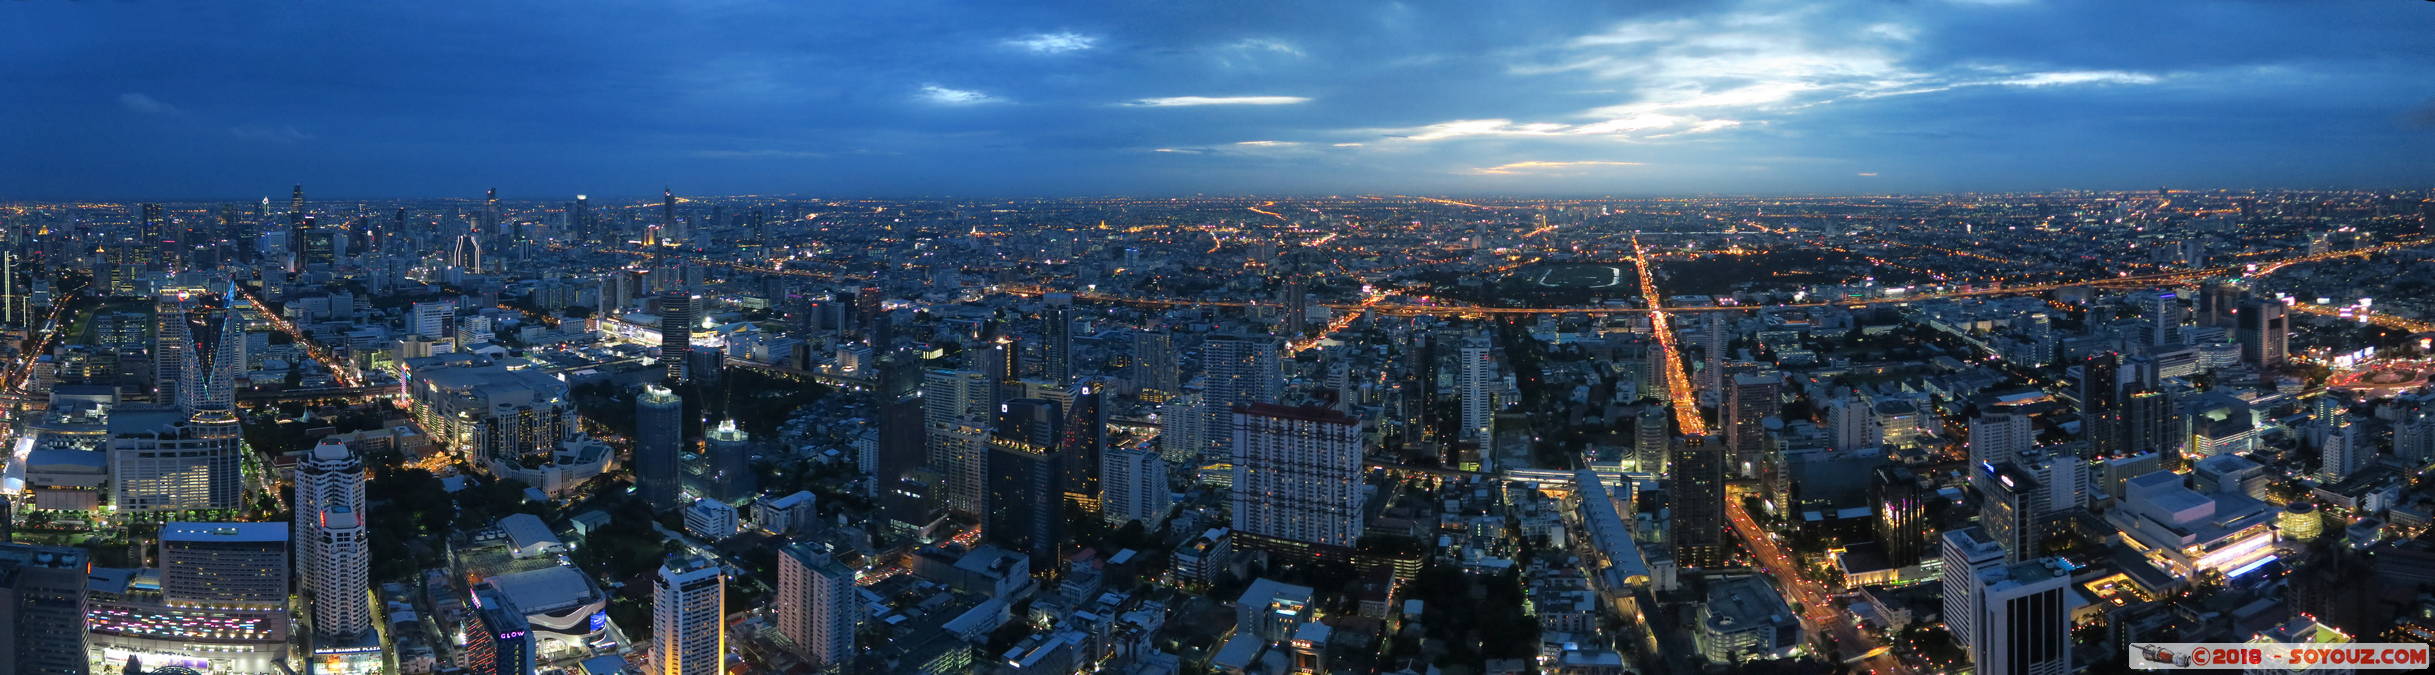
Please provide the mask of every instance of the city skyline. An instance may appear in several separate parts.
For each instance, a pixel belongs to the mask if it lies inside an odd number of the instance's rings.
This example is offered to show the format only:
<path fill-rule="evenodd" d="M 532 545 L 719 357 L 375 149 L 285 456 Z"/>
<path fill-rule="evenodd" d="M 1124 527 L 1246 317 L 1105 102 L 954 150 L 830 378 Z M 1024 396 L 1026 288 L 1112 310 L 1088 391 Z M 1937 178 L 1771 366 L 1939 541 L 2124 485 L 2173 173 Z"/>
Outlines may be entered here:
<path fill-rule="evenodd" d="M 1197 7 L 1111 12 L 1079 5 L 1017 8 L 806 7 L 729 3 L 670 11 L 636 4 L 582 8 L 181 8 L 90 3 L 12 7 L 31 29 L 1 48 L 28 94 L 0 122 L 35 131 L 0 140 L 0 152 L 24 159 L 0 169 L 0 198 L 231 198 L 306 179 L 334 198 L 467 196 L 496 185 L 510 195 L 642 195 L 669 185 L 708 192 L 883 197 L 1408 193 L 1528 196 L 1993 192 L 2060 189 L 2421 187 L 2435 180 L 2435 101 L 2414 80 L 2428 67 L 2435 12 L 2417 3 L 2096 3 L 2005 1 L 1799 3 L 1755 1 L 1611 7 L 1589 3 Z"/>

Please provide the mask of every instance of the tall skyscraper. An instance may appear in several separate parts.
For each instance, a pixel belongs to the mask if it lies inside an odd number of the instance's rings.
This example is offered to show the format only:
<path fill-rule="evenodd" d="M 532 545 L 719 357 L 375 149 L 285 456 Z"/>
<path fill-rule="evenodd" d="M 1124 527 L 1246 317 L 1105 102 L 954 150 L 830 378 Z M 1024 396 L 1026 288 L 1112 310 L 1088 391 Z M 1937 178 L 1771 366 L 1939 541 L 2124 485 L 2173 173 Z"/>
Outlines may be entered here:
<path fill-rule="evenodd" d="M 657 385 L 645 385 L 643 392 L 637 396 L 637 441 L 633 447 L 633 463 L 637 486 L 644 500 L 655 511 L 673 510 L 680 505 L 680 463 L 684 424 L 684 400 L 668 388 Z"/>
<path fill-rule="evenodd" d="M 305 196 L 300 184 L 293 186 L 291 197 L 291 205 L 288 213 L 290 225 L 296 227 L 301 227 L 304 223 L 307 216 Z"/>
<path fill-rule="evenodd" d="M 1941 584 L 1943 608 L 1942 613 L 1950 633 L 1958 644 L 1969 645 L 1974 637 L 1978 604 L 1976 579 L 1979 572 L 1995 569 L 2004 565 L 2006 550 L 1979 528 L 1971 527 L 1943 532 L 1940 537 L 1943 574 Z"/>
<path fill-rule="evenodd" d="M 2282 303 L 2269 299 L 2259 299 L 2242 305 L 2238 311 L 2236 338 L 2241 345 L 2243 361 L 2262 368 L 2281 365 L 2288 354 L 2288 322 L 2287 309 Z"/>
<path fill-rule="evenodd" d="M 152 395 L 155 402 L 170 407 L 191 406 L 197 403 L 199 364 L 195 359 L 193 334 L 189 324 L 186 300 L 181 294 L 163 293 L 155 302 L 153 356 L 154 373 Z"/>
<path fill-rule="evenodd" d="M 1475 443 L 1482 458 L 1493 457 L 1494 434 L 1495 394 L 1490 388 L 1496 384 L 1497 368 L 1492 356 L 1490 344 L 1485 337 L 1474 337 L 1464 343 L 1458 352 L 1457 378 L 1461 392 L 1460 411 L 1461 432 L 1458 440 Z"/>
<path fill-rule="evenodd" d="M 1043 296 L 1044 310 L 1042 334 L 1046 377 L 1051 381 L 1061 385 L 1071 381 L 1074 375 L 1072 360 L 1072 335 L 1074 316 L 1073 297 L 1066 293 L 1050 293 Z"/>
<path fill-rule="evenodd" d="M 676 202 L 671 189 L 664 187 L 659 226 L 660 230 L 659 236 L 664 240 L 672 237 L 681 238 L 681 234 L 678 230 L 678 221 L 675 208 Z"/>
<path fill-rule="evenodd" d="M 797 543 L 780 548 L 778 593 L 775 603 L 779 635 L 785 638 L 790 651 L 822 670 L 840 670 L 850 668 L 855 652 L 856 629 L 861 619 L 862 605 L 854 571 L 835 560 L 828 551 L 805 543 Z"/>
<path fill-rule="evenodd" d="M 1180 374 L 1176 361 L 1172 333 L 1164 327 L 1153 327 L 1134 332 L 1128 375 L 1141 393 L 1143 400 L 1154 403 L 1162 402 L 1180 393 Z"/>
<path fill-rule="evenodd" d="M 234 510 L 242 507 L 241 429 L 239 419 L 230 408 L 201 408 L 188 413 L 174 409 L 123 407 L 112 412 L 109 422 L 112 480 L 112 504 L 121 513 L 197 510 Z"/>
<path fill-rule="evenodd" d="M 1103 517 L 1110 523 L 1120 526 L 1126 522 L 1139 521 L 1147 528 L 1155 529 L 1172 504 L 1167 464 L 1158 454 L 1145 447 L 1109 448 L 1101 457 L 1101 485 L 1104 491 Z"/>
<path fill-rule="evenodd" d="M 1059 427 L 1054 449 L 1062 465 L 1059 489 L 1063 502 L 1076 506 L 1085 514 L 1095 515 L 1101 512 L 1102 485 L 1101 461 L 1108 444 L 1107 428 L 1108 414 L 1104 393 L 1105 382 L 1095 379 L 1076 384 L 1066 391 L 1062 423 Z"/>
<path fill-rule="evenodd" d="M 1232 513 L 1235 533 L 1289 547 L 1321 546 L 1351 549 L 1362 532 L 1363 463 L 1366 455 L 1362 422 L 1340 412 L 1317 406 L 1292 407 L 1270 403 L 1254 403 L 1234 407 Z"/>
<path fill-rule="evenodd" d="M 976 516 L 981 513 L 992 416 L 997 384 L 981 373 L 972 371 L 932 370 L 925 374 L 921 390 L 929 463 L 944 475 L 943 497 L 949 509 Z"/>
<path fill-rule="evenodd" d="M 201 400 L 196 405 L 200 408 L 234 408 L 236 383 L 249 369 L 247 362 L 247 324 L 236 307 L 239 297 L 232 282 L 222 296 L 229 305 L 223 312 L 206 384 L 201 389 Z"/>
<path fill-rule="evenodd" d="M 311 595 L 316 634 L 331 638 L 357 638 L 371 630 L 369 566 L 371 562 L 365 521 L 364 468 L 356 453 L 339 440 L 324 439 L 311 449 L 296 469 L 293 531 L 300 588 Z"/>
<path fill-rule="evenodd" d="M 1729 471 L 1747 475 L 1764 463 L 1763 455 L 1766 442 L 1765 420 L 1777 416 L 1781 408 L 1780 388 L 1782 377 L 1771 370 L 1765 372 L 1734 375 L 1726 399 L 1726 423 L 1723 430 L 1730 464 Z"/>
<path fill-rule="evenodd" d="M 667 378 L 674 382 L 685 382 L 688 376 L 688 365 L 696 298 L 683 289 L 669 289 L 661 292 L 658 299 L 661 336 L 661 360 L 667 370 Z"/>
<path fill-rule="evenodd" d="M 2151 452 L 2164 456 L 2178 456 L 2183 449 L 2184 435 L 2178 431 L 2181 426 L 2179 411 L 2168 393 L 2145 387 L 2131 389 L 2123 398 L 2124 404 L 2123 442 L 2119 451 L 2127 455 Z"/>
<path fill-rule="evenodd" d="M 2175 343 L 2181 319 L 2181 305 L 2175 292 L 2166 290 L 2143 296 L 2144 309 L 2150 322 L 2151 332 L 2149 339 L 2150 345 L 2162 345 Z"/>
<path fill-rule="evenodd" d="M 0 543 L 0 673 L 59 675 L 84 675 L 88 670 L 86 614 L 87 554 L 80 549 Z"/>
<path fill-rule="evenodd" d="M 593 220 L 589 212 L 587 195 L 579 195 L 569 205 L 567 211 L 567 227 L 573 233 L 575 241 L 579 243 L 596 243 L 601 240 L 593 225 Z"/>
<path fill-rule="evenodd" d="M 1669 410 L 1662 403 L 1641 406 L 1634 420 L 1634 454 L 1637 472 L 1663 475 L 1667 473 L 1673 420 Z"/>
<path fill-rule="evenodd" d="M 488 583 L 479 583 L 472 590 L 473 615 L 467 625 L 465 666 L 470 673 L 481 675 L 526 675 L 536 672 L 536 646 L 526 614 L 507 596 Z"/>
<path fill-rule="evenodd" d="M 1284 281 L 1282 292 L 1283 326 L 1285 335 L 1290 339 L 1301 339 L 1309 330 L 1308 323 L 1310 306 L 1307 285 L 1298 275 Z"/>
<path fill-rule="evenodd" d="M 705 443 L 710 470 L 707 474 L 712 498 L 733 503 L 751 496 L 757 488 L 757 478 L 750 464 L 750 436 L 738 427 L 734 419 L 723 421 L 706 435 Z"/>
<path fill-rule="evenodd" d="M 1874 469 L 1871 485 L 1871 494 L 1877 513 L 1874 532 L 1894 566 L 1903 567 L 1918 562 L 1926 552 L 1931 527 L 1926 510 L 1929 496 L 1914 472 L 1903 466 L 1882 466 Z"/>
<path fill-rule="evenodd" d="M 2354 425 L 2348 413 L 2330 415 L 2323 423 L 2328 427 L 2321 451 L 2318 477 L 2329 484 L 2340 482 L 2372 463 L 2376 457 L 2377 449 L 2362 432 L 2363 427 Z"/>
<path fill-rule="evenodd" d="M 651 652 L 652 672 L 656 675 L 718 675 L 725 670 L 725 629 L 724 583 L 720 568 L 716 563 L 695 556 L 676 556 L 663 563 L 654 580 L 653 621 Z"/>
<path fill-rule="evenodd" d="M 1203 410 L 1206 418 L 1204 438 L 1213 443 L 1223 443 L 1233 437 L 1233 407 L 1253 403 L 1277 403 L 1283 396 L 1284 381 L 1277 342 L 1270 336 L 1235 333 L 1212 334 L 1205 340 L 1201 351 L 1204 375 Z"/>
<path fill-rule="evenodd" d="M 2035 432 L 2030 416 L 2009 410 L 1982 411 L 1968 422 L 1969 436 L 1969 457 L 1974 466 L 1982 463 L 2013 462 L 2034 447 Z"/>
<path fill-rule="evenodd" d="M 1670 464 L 1669 491 L 1675 502 L 1672 528 L 1677 563 L 1686 568 L 1710 569 L 1722 566 L 1726 559 L 1725 483 L 1726 457 L 1722 444 L 1707 436 L 1681 436 L 1676 439 Z"/>
<path fill-rule="evenodd" d="M 486 189 L 484 205 L 479 225 L 482 236 L 495 237 L 502 234 L 502 216 L 496 188 Z"/>
<path fill-rule="evenodd" d="M 984 534 L 993 542 L 1029 556 L 1035 569 L 1052 568 L 1060 555 L 1063 538 L 1062 484 L 1065 458 L 1056 446 L 1065 419 L 1057 402 L 1038 399 L 1012 399 L 1001 404 L 994 431 L 988 442 L 984 503 Z"/>
<path fill-rule="evenodd" d="M 1980 672 L 2026 675 L 2063 675 L 2072 672 L 2069 600 L 2070 566 L 2062 558 L 2046 558 L 1979 570 L 1969 580 L 1973 631 L 1966 645 L 1970 659 Z"/>
<path fill-rule="evenodd" d="M 461 234 L 455 239 L 451 253 L 450 262 L 451 266 L 459 268 L 471 273 L 480 273 L 484 271 L 484 256 L 480 239 L 473 233 Z"/>
<path fill-rule="evenodd" d="M 2083 435 L 2087 441 L 2086 457 L 2114 457 L 2123 450 L 2123 412 L 2120 377 L 2120 354 L 2112 352 L 2090 354 L 2082 363 L 2082 377 L 2078 386 L 2079 406 Z"/>

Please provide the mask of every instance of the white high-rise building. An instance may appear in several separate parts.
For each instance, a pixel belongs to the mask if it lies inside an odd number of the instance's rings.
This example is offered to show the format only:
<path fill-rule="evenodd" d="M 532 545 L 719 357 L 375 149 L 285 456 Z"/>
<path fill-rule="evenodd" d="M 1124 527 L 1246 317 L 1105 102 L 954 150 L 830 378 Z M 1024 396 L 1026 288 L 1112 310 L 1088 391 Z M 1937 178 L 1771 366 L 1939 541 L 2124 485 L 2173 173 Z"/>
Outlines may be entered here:
<path fill-rule="evenodd" d="M 1458 352 L 1458 385 L 1460 389 L 1460 422 L 1462 426 L 1459 439 L 1477 444 L 1481 458 L 1493 457 L 1494 430 L 1493 422 L 1496 409 L 1493 389 L 1497 376 L 1497 368 L 1491 353 L 1491 347 L 1484 338 L 1475 338 L 1464 343 Z"/>
<path fill-rule="evenodd" d="M 717 675 L 724 671 L 724 581 L 717 563 L 693 556 L 672 557 L 660 568 L 654 581 L 653 625 L 651 655 L 654 675 Z"/>
<path fill-rule="evenodd" d="M 826 551 L 799 543 L 782 548 L 779 563 L 779 587 L 775 606 L 780 634 L 795 654 L 822 669 L 840 669 L 850 666 L 853 658 L 856 629 L 861 618 L 862 604 L 858 596 L 855 572 L 837 561 Z"/>
<path fill-rule="evenodd" d="M 300 586 L 312 595 L 315 630 L 320 635 L 335 638 L 357 638 L 373 627 L 368 605 L 369 581 L 369 545 L 366 534 L 363 465 L 354 452 L 340 441 L 325 439 L 315 446 L 296 468 L 295 521 L 293 528 Z"/>
<path fill-rule="evenodd" d="M 1949 631 L 1957 643 L 1969 646 L 1975 625 L 1978 586 L 1975 581 L 1979 572 L 1998 568 L 2004 564 L 2005 549 L 1983 530 L 1975 527 L 1942 532 L 1942 576 L 1943 614 Z"/>
<path fill-rule="evenodd" d="M 998 384 L 981 372 L 966 370 L 932 370 L 925 374 L 922 390 L 929 463 L 946 477 L 941 496 L 950 509 L 969 514 L 980 514 L 983 477 L 987 452 L 986 443 Z"/>
<path fill-rule="evenodd" d="M 188 413 L 175 409 L 126 407 L 113 411 L 109 422 L 112 505 L 121 513 L 196 510 L 234 510 L 242 507 L 241 426 L 232 409 L 211 406 Z"/>
<path fill-rule="evenodd" d="M 2071 672 L 2070 604 L 2067 596 L 2070 583 L 2069 564 L 2060 558 L 2044 558 L 1979 570 L 1969 576 L 1971 638 L 1964 643 L 1978 672 L 2023 675 L 2062 675 Z M 1952 579 L 1955 569 L 1944 572 Z"/>
<path fill-rule="evenodd" d="M 1106 449 L 1101 458 L 1101 485 L 1103 492 L 1103 515 L 1107 521 L 1120 526 L 1129 521 L 1141 521 L 1146 528 L 1155 529 L 1171 507 L 1172 499 L 1168 478 L 1168 465 L 1158 454 L 1142 447 L 1123 447 Z"/>
<path fill-rule="evenodd" d="M 2374 445 L 2362 438 L 2361 427 L 2353 425 L 2347 413 L 2330 415 L 2321 455 L 2318 476 L 2327 483 L 2337 483 L 2364 468 L 2374 460 L 2376 452 Z"/>
<path fill-rule="evenodd" d="M 1210 446 L 1206 422 L 1209 416 L 1205 396 L 1199 392 L 1186 392 L 1172 397 L 1160 406 L 1161 431 L 1158 440 L 1161 456 L 1168 462 L 1197 466 Z"/>
<path fill-rule="evenodd" d="M 1234 529 L 1238 534 L 1300 543 L 1351 548 L 1362 533 L 1364 435 L 1360 421 L 1324 407 L 1292 407 L 1273 404 L 1251 404 L 1234 409 L 1232 511 Z"/>
<path fill-rule="evenodd" d="M 2029 416 L 2010 411 L 1994 411 L 1974 416 L 1969 422 L 1969 453 L 1972 464 L 2012 462 L 2034 447 L 2034 429 Z"/>
<path fill-rule="evenodd" d="M 414 334 L 437 339 L 448 339 L 451 335 L 450 324 L 455 317 L 458 305 L 451 301 L 414 302 L 411 312 L 412 323 L 410 327 Z"/>
<path fill-rule="evenodd" d="M 1854 392 L 1843 392 L 1828 402 L 1828 415 L 1832 433 L 1832 450 L 1845 451 L 1880 445 L 1883 441 L 1883 429 L 1879 424 L 1869 399 Z"/>

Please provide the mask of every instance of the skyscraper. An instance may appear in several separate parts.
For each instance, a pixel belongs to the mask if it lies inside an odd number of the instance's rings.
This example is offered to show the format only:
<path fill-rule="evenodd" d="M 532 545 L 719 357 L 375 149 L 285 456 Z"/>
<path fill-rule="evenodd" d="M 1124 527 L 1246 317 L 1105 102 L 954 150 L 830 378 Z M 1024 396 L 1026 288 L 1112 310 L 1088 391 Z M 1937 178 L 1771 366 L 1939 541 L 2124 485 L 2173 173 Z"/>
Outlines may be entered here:
<path fill-rule="evenodd" d="M 664 563 L 654 579 L 653 622 L 651 653 L 654 675 L 717 675 L 724 672 L 725 646 L 724 583 L 720 568 L 716 563 L 695 556 L 674 556 Z"/>
<path fill-rule="evenodd" d="M 364 467 L 354 451 L 335 439 L 321 440 L 296 467 L 293 531 L 300 588 L 311 595 L 316 634 L 331 638 L 360 637 L 372 628 L 369 608 L 369 542 L 365 537 Z"/>
<path fill-rule="evenodd" d="M 469 620 L 465 637 L 466 667 L 469 672 L 479 675 L 524 675 L 536 672 L 536 643 L 525 613 L 507 596 L 488 583 L 479 583 L 472 590 L 473 615 Z"/>
<path fill-rule="evenodd" d="M 1066 392 L 1062 423 L 1059 427 L 1054 449 L 1062 463 L 1059 490 L 1065 503 L 1072 504 L 1091 516 L 1100 513 L 1102 492 L 1101 461 L 1108 444 L 1107 430 L 1108 412 L 1104 399 L 1105 384 L 1097 379 L 1076 384 Z"/>
<path fill-rule="evenodd" d="M 1204 376 L 1203 405 L 1206 439 L 1213 443 L 1222 443 L 1233 437 L 1233 406 L 1255 403 L 1276 403 L 1283 395 L 1284 381 L 1277 342 L 1270 336 L 1238 333 L 1212 334 L 1205 340 L 1201 351 Z"/>
<path fill-rule="evenodd" d="M 1871 485 L 1872 500 L 1877 512 L 1874 532 L 1893 565 L 1903 567 L 1918 562 L 1925 553 L 1931 528 L 1926 509 L 1928 496 L 1915 473 L 1903 466 L 1882 466 L 1874 469 Z"/>
<path fill-rule="evenodd" d="M 1976 577 L 1979 572 L 2000 567 L 2004 562 L 2006 550 L 1979 528 L 1971 527 L 1943 532 L 1940 537 L 1943 575 L 1941 585 L 1943 606 L 1942 615 L 1955 642 L 1966 646 L 1972 644 L 1978 608 Z"/>
<path fill-rule="evenodd" d="M 1284 335 L 1290 339 L 1300 339 L 1309 331 L 1308 318 L 1310 308 L 1307 285 L 1298 275 L 1285 280 L 1282 291 L 1283 319 Z"/>
<path fill-rule="evenodd" d="M 1351 549 L 1362 532 L 1363 462 L 1366 456 L 1362 422 L 1340 412 L 1317 406 L 1292 407 L 1270 403 L 1253 403 L 1234 407 L 1232 514 L 1236 534 L 1290 547 L 1321 546 Z"/>
<path fill-rule="evenodd" d="M 975 371 L 933 370 L 925 374 L 921 388 L 929 463 L 944 475 L 943 497 L 949 509 L 968 514 L 982 514 L 982 497 L 994 400 L 998 386 L 986 376 Z"/>
<path fill-rule="evenodd" d="M 1669 440 L 1672 436 L 1672 417 L 1669 410 L 1662 404 L 1643 405 L 1634 420 L 1634 454 L 1637 472 L 1663 475 L 1668 471 Z"/>
<path fill-rule="evenodd" d="M 461 234 L 455 239 L 450 259 L 451 266 L 459 268 L 471 273 L 480 273 L 484 271 L 484 262 L 480 239 L 473 233 Z"/>
<path fill-rule="evenodd" d="M 161 405 L 174 407 L 195 405 L 198 395 L 199 363 L 195 360 L 193 335 L 188 321 L 186 299 L 182 293 L 163 293 L 155 302 L 153 356 L 154 375 L 152 392 L 153 400 Z"/>
<path fill-rule="evenodd" d="M 1155 529 L 1172 504 L 1167 464 L 1158 454 L 1145 447 L 1109 448 L 1101 457 L 1101 485 L 1104 491 L 1103 516 L 1108 522 L 1120 526 L 1126 522 L 1141 521 L 1145 527 Z"/>
<path fill-rule="evenodd" d="M 306 203 L 303 191 L 300 184 L 293 186 L 291 197 L 291 206 L 288 214 L 290 225 L 296 227 L 301 227 L 304 223 L 306 217 Z"/>
<path fill-rule="evenodd" d="M 1162 402 L 1180 393 L 1180 373 L 1177 367 L 1172 335 L 1165 327 L 1153 327 L 1133 332 L 1132 351 L 1128 374 L 1137 388 L 1141 390 L 1141 399 L 1154 403 Z"/>
<path fill-rule="evenodd" d="M 86 610 L 87 554 L 80 549 L 0 543 L 0 673 L 59 675 L 82 675 L 88 672 Z"/>
<path fill-rule="evenodd" d="M 573 233 L 575 241 L 579 243 L 597 243 L 600 239 L 594 229 L 588 206 L 588 196 L 579 194 L 568 207 L 567 216 L 567 227 Z"/>
<path fill-rule="evenodd" d="M 733 503 L 751 496 L 757 488 L 757 479 L 750 464 L 750 436 L 738 427 L 734 419 L 723 421 L 706 435 L 705 443 L 709 464 L 709 490 L 712 498 Z"/>
<path fill-rule="evenodd" d="M 1495 395 L 1490 388 L 1497 375 L 1496 365 L 1491 355 L 1491 347 L 1485 337 L 1475 337 L 1466 341 L 1458 351 L 1457 377 L 1461 393 L 1460 410 L 1461 433 L 1458 440 L 1475 443 L 1482 458 L 1493 457 L 1494 433 Z"/>
<path fill-rule="evenodd" d="M 174 522 L 163 525 L 158 536 L 161 593 L 171 606 L 206 606 L 241 609 L 285 610 L 291 581 L 289 525 L 275 522 Z"/>
<path fill-rule="evenodd" d="M 678 222 L 675 209 L 676 202 L 671 189 L 664 187 L 659 226 L 660 230 L 660 237 L 664 240 L 671 237 L 681 237 L 678 228 Z"/>
<path fill-rule="evenodd" d="M 2088 457 L 2114 457 L 2123 450 L 2123 412 L 2120 377 L 2120 355 L 2112 351 L 2088 355 L 2082 362 L 2082 377 L 2078 386 L 2079 406 L 2083 435 L 2087 441 L 2086 452 Z"/>
<path fill-rule="evenodd" d="M 1729 471 L 1747 474 L 1765 462 L 1762 457 L 1766 439 L 1765 421 L 1777 415 L 1781 409 L 1780 389 L 1782 377 L 1771 371 L 1733 375 L 1726 399 L 1727 420 L 1723 430 L 1730 464 Z"/>
<path fill-rule="evenodd" d="M 112 480 L 112 504 L 121 513 L 194 510 L 234 510 L 242 507 L 241 430 L 238 417 L 228 408 L 201 408 L 188 413 L 173 409 L 123 407 L 112 412 L 109 422 Z"/>
<path fill-rule="evenodd" d="M 837 670 L 849 667 L 854 657 L 856 629 L 861 617 L 862 605 L 854 571 L 835 560 L 828 551 L 805 543 L 797 543 L 780 548 L 778 593 L 775 603 L 779 635 L 785 638 L 790 651 L 822 670 Z"/>
<path fill-rule="evenodd" d="M 2060 558 L 2046 558 L 1979 570 L 1968 578 L 1972 630 L 1965 646 L 1979 672 L 2027 675 L 2062 675 L 2072 672 L 2069 601 L 2065 598 L 2070 584 L 2069 564 Z M 1957 571 L 1948 567 L 1947 576 Z"/>
<path fill-rule="evenodd" d="M 1073 376 L 1072 351 L 1073 297 L 1066 293 L 1050 293 L 1043 296 L 1044 309 L 1043 327 L 1045 374 L 1050 381 L 1061 385 L 1071 381 Z"/>
<path fill-rule="evenodd" d="M 686 382 L 696 298 L 683 289 L 669 289 L 661 292 L 658 299 L 661 337 L 661 359 L 667 370 L 667 377 L 671 382 Z"/>
<path fill-rule="evenodd" d="M 2238 311 L 2236 338 L 2241 345 L 2243 361 L 2262 368 L 2281 365 L 2288 353 L 2288 323 L 2287 308 L 2281 303 L 2266 298 L 2245 303 Z"/>
<path fill-rule="evenodd" d="M 1056 446 L 1064 421 L 1058 403 L 1040 399 L 1012 399 L 1001 404 L 993 434 L 988 442 L 984 503 L 984 533 L 992 542 L 1028 555 L 1035 570 L 1053 567 L 1060 554 L 1063 537 L 1062 486 L 1064 458 Z"/>
<path fill-rule="evenodd" d="M 1669 491 L 1675 502 L 1672 528 L 1677 562 L 1683 567 L 1705 569 L 1722 566 L 1726 560 L 1725 484 L 1726 458 L 1722 444 L 1707 436 L 1686 435 L 1676 439 L 1670 464 Z"/>
<path fill-rule="evenodd" d="M 2145 387 L 2130 390 L 2123 398 L 2124 404 L 2123 442 L 2119 452 L 2126 454 L 2153 452 L 2163 456 L 2176 456 L 2182 451 L 2183 435 L 2178 431 L 2181 425 L 2179 413 L 2170 395 L 2165 392 Z"/>
<path fill-rule="evenodd" d="M 678 508 L 681 489 L 679 468 L 684 426 L 684 400 L 668 388 L 657 385 L 645 385 L 643 392 L 637 396 L 637 441 L 633 447 L 636 484 L 644 500 L 656 512 Z"/>
<path fill-rule="evenodd" d="M 1982 412 L 1969 420 L 1969 458 L 1973 464 L 2015 461 L 2034 447 L 2034 429 L 2029 415 L 2002 409 Z"/>

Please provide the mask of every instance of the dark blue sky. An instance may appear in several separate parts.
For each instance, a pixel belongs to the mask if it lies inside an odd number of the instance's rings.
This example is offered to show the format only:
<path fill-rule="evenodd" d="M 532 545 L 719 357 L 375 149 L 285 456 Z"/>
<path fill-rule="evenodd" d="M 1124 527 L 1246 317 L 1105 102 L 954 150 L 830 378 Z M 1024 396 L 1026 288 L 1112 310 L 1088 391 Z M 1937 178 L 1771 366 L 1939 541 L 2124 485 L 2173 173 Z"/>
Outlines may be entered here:
<path fill-rule="evenodd" d="M 507 196 L 558 199 L 570 194 L 763 193 L 852 196 L 1412 192 L 1466 194 L 1802 193 L 2155 187 L 2424 187 L 2435 183 L 2435 2 L 1949 0 L 1528 2 L 794 2 L 121 2 L 0 2 L 0 198 L 252 197 L 302 181 L 317 197 L 468 196 L 495 185 Z"/>

